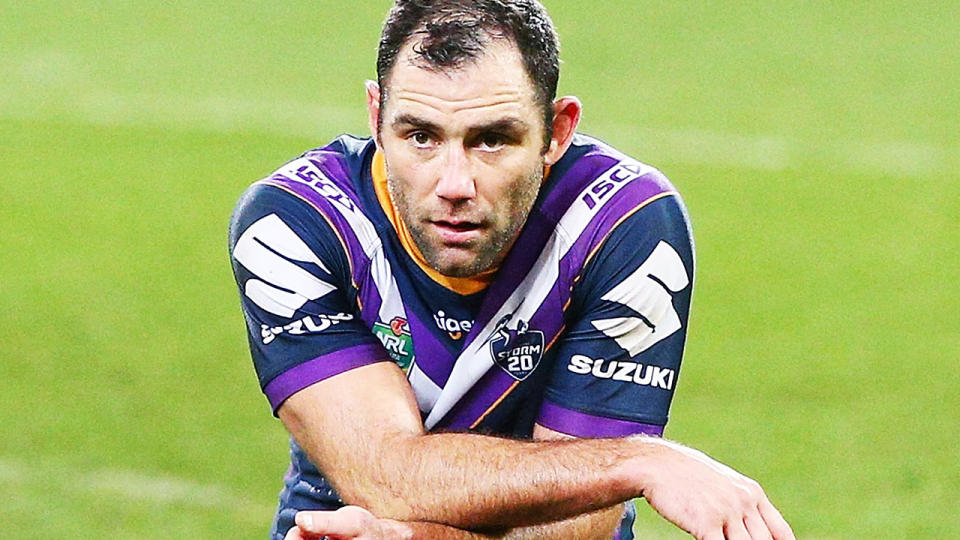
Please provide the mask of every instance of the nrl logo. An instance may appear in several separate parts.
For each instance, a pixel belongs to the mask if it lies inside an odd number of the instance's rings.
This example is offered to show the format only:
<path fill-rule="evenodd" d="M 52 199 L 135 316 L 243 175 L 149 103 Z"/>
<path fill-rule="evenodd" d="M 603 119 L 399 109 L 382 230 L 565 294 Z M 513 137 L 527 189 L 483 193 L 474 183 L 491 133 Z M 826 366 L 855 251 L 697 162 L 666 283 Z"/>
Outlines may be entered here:
<path fill-rule="evenodd" d="M 518 319 L 514 328 L 509 328 L 509 322 L 513 315 L 507 315 L 498 323 L 497 328 L 489 343 L 491 353 L 496 364 L 515 379 L 521 381 L 527 378 L 538 366 L 544 351 L 544 333 L 537 330 L 530 330 L 527 322 Z"/>
<path fill-rule="evenodd" d="M 373 327 L 373 331 L 385 348 L 390 356 L 399 366 L 405 372 L 409 369 L 414 357 L 412 338 L 407 320 L 401 317 L 395 317 L 387 324 L 378 321 Z"/>

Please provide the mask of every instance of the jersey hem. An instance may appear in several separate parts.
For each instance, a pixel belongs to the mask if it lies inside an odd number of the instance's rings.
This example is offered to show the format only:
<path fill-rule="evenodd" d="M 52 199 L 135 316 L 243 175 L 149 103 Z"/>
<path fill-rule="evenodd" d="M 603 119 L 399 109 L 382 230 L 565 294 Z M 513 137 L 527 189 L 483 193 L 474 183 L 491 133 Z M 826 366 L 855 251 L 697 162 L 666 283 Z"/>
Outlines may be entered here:
<path fill-rule="evenodd" d="M 264 387 L 263 391 L 271 405 L 274 415 L 285 400 L 297 392 L 311 385 L 341 373 L 363 366 L 390 360 L 385 350 L 379 344 L 361 344 L 321 356 L 300 364 L 280 374 Z"/>
<path fill-rule="evenodd" d="M 537 421 L 537 423 L 551 430 L 582 438 L 619 437 L 642 434 L 657 436 L 662 436 L 664 426 L 603 417 L 572 410 L 560 406 L 544 400 Z"/>

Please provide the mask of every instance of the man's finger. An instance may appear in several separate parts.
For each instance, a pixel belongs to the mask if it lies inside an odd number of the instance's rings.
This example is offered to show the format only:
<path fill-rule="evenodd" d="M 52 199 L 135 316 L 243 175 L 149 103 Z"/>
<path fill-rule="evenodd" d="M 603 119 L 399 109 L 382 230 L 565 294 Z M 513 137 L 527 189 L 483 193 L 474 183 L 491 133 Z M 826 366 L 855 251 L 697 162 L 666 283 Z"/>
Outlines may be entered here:
<path fill-rule="evenodd" d="M 290 529 L 284 537 L 284 540 L 306 540 L 302 533 L 299 527 L 295 526 Z"/>
<path fill-rule="evenodd" d="M 699 537 L 702 540 L 725 540 L 725 536 L 723 532 L 720 528 L 716 528 L 716 529 L 709 532 Z"/>
<path fill-rule="evenodd" d="M 758 506 L 762 518 L 771 532 L 774 540 L 796 540 L 794 533 L 789 525 L 779 512 L 765 496 Z"/>
<path fill-rule="evenodd" d="M 296 514 L 295 521 L 301 530 L 314 535 L 327 535 L 350 538 L 358 536 L 362 533 L 362 526 L 355 513 L 342 511 L 346 508 L 342 508 L 335 511 L 301 511 Z"/>
<path fill-rule="evenodd" d="M 740 520 L 732 520 L 724 526 L 725 538 L 728 540 L 751 540 L 751 537 L 746 528 L 741 518 Z"/>
<path fill-rule="evenodd" d="M 750 536 L 751 540 L 772 540 L 771 532 L 759 513 L 759 510 L 748 513 L 744 518 L 743 522 Z"/>

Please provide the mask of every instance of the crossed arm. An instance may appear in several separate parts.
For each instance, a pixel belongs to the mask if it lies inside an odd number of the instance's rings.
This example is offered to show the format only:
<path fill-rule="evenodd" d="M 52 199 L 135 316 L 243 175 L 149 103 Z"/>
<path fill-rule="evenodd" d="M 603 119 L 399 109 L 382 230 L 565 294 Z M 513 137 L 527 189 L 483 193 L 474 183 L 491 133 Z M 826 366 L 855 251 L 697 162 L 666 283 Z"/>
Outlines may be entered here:
<path fill-rule="evenodd" d="M 349 538 L 471 538 L 578 537 L 610 538 L 622 508 L 618 504 L 642 496 L 663 516 L 699 539 L 794 538 L 789 527 L 755 482 L 696 451 L 656 438 L 590 439 L 522 441 L 465 433 L 425 434 L 410 386 L 397 366 L 383 361 L 338 375 L 293 394 L 277 412 L 296 440 L 348 503 L 369 509 L 374 527 L 385 527 L 386 536 L 343 536 Z M 321 522 L 331 519 L 331 513 L 301 513 L 298 524 L 311 515 Z M 557 436 L 540 427 L 536 433 L 542 440 Z M 355 518 L 360 509 L 347 509 L 346 518 Z M 499 531 L 486 535 L 467 531 Z"/>
<path fill-rule="evenodd" d="M 331 539 L 382 540 L 425 538 L 433 540 L 526 540 L 557 538 L 575 538 L 583 540 L 610 540 L 621 521 L 624 508 L 620 505 L 611 507 L 556 522 L 521 527 L 486 529 L 482 532 L 465 530 L 442 524 L 424 521 L 400 521 L 378 518 L 365 509 L 357 506 L 348 506 L 333 512 L 300 512 L 297 521 L 299 526 L 288 533 L 286 540 L 305 540 L 326 536 Z M 539 427 L 535 431 L 535 436 L 544 439 L 569 439 L 569 436 Z"/>

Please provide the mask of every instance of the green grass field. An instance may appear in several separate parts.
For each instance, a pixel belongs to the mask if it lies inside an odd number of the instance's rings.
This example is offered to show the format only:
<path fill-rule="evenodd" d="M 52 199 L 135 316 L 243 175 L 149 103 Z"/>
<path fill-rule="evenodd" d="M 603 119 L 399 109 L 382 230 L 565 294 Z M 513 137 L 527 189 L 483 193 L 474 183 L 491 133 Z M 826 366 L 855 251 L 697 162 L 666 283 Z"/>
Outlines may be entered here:
<path fill-rule="evenodd" d="M 956 278 L 960 264 L 960 53 L 960 4 L 949 2 L 768 2 L 758 5 L 547 0 L 564 42 L 561 92 L 579 95 L 586 105 L 583 129 L 666 171 L 685 195 L 696 230 L 698 270 L 689 344 L 667 436 L 695 446 L 760 480 L 802 539 L 960 538 L 955 499 L 960 489 L 960 288 Z M 374 76 L 375 44 L 388 1 L 322 1 L 221 5 L 208 2 L 0 2 L 0 501 L 0 538 L 265 538 L 286 460 L 286 437 L 256 386 L 226 251 L 226 223 L 234 202 L 245 186 L 304 150 L 344 132 L 365 133 L 361 81 Z M 640 538 L 684 538 L 641 502 Z"/>

